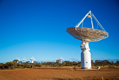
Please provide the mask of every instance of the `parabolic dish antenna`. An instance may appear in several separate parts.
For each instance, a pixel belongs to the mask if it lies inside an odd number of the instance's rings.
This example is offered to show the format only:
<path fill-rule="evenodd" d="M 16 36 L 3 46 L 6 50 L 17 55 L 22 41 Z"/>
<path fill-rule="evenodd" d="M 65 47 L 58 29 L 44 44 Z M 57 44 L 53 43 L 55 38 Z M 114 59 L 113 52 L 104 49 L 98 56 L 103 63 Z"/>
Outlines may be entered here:
<path fill-rule="evenodd" d="M 26 60 L 25 56 L 24 59 L 22 59 L 24 63 Z"/>
<path fill-rule="evenodd" d="M 83 41 L 83 40 L 86 41 L 92 42 L 97 41 L 104 39 L 108 37 L 108 33 L 107 32 L 95 29 L 88 28 L 80 27 L 75 27 L 77 28 L 73 27 L 69 27 L 68 29 L 67 27 L 67 32 L 75 38 Z"/>
<path fill-rule="evenodd" d="M 31 58 L 30 59 L 33 64 L 33 61 L 36 59 L 33 57 Z"/>
<path fill-rule="evenodd" d="M 89 42 L 93 42 L 98 41 L 104 39 L 108 37 L 108 32 L 105 31 L 105 30 L 97 19 L 91 11 L 89 11 L 84 17 L 75 27 L 71 27 L 67 28 L 67 32 L 75 38 L 82 41 L 81 46 L 80 46 L 82 51 L 81 56 L 81 68 L 84 69 L 91 69 L 91 55 L 89 51 L 90 50 L 89 47 Z M 79 27 L 82 23 L 83 25 L 83 22 L 86 18 L 90 18 L 91 20 L 91 22 L 92 28 L 80 27 Z M 99 25 L 102 30 L 94 29 L 93 20 L 93 18 L 96 22 L 98 26 Z"/>

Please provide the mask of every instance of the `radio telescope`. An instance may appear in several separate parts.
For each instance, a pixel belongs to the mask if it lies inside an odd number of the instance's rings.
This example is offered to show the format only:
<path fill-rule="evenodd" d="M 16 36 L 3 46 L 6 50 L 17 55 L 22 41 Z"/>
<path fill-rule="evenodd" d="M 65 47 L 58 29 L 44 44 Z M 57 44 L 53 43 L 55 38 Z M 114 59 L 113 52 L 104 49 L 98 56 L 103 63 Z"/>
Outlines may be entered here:
<path fill-rule="evenodd" d="M 60 59 L 59 57 L 59 61 L 62 65 L 62 60 L 64 60 L 62 56 Z"/>
<path fill-rule="evenodd" d="M 91 69 L 91 55 L 89 51 L 90 50 L 89 47 L 89 42 L 94 42 L 104 39 L 108 37 L 108 32 L 105 31 L 105 30 L 94 15 L 90 10 L 84 17 L 75 27 L 71 27 L 67 28 L 67 32 L 75 38 L 82 41 L 81 46 L 80 46 L 82 51 L 81 54 L 81 68 L 84 69 Z M 91 20 L 91 22 L 92 28 L 79 27 L 82 23 L 83 25 L 83 21 L 87 18 L 90 18 Z M 92 19 L 93 17 L 96 22 L 98 26 L 99 25 L 102 30 L 94 29 L 93 21 Z"/>
<path fill-rule="evenodd" d="M 31 58 L 30 59 L 33 64 L 33 61 L 36 59 L 33 57 Z"/>
<path fill-rule="evenodd" d="M 22 59 L 23 61 L 24 63 L 26 60 L 26 58 Z"/>

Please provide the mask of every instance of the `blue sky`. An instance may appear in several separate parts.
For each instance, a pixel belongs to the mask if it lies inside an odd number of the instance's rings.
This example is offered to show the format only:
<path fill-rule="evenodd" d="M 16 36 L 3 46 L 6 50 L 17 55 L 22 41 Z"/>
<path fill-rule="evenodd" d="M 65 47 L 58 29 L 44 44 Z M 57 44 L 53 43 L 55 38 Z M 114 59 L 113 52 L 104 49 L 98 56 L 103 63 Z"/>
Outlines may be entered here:
<path fill-rule="evenodd" d="M 101 59 L 101 60 L 106 59 L 119 59 L 119 41 L 119 10 L 119 1 L 117 0 L 0 0 L 0 62 L 4 62 L 11 61 L 19 57 L 21 60 L 25 57 L 28 62 L 33 55 L 37 62 L 38 61 L 54 61 L 61 57 L 61 56 L 66 60 L 76 60 L 80 61 L 81 59 L 81 51 L 80 47 L 81 41 L 73 38 L 73 37 L 66 32 L 67 27 L 74 27 L 85 15 L 90 9 L 105 29 L 109 33 L 109 37 L 103 40 L 96 42 L 91 42 L 89 43 L 91 55 L 92 60 Z M 85 27 L 90 25 L 85 24 L 88 22 L 84 22 L 85 26 Z"/>

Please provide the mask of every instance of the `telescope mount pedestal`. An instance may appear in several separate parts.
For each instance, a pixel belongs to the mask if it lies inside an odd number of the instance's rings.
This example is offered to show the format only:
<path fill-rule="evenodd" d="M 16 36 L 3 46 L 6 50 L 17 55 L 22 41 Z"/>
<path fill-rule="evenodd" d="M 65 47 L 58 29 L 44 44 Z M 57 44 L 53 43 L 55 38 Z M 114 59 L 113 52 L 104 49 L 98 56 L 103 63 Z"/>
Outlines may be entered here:
<path fill-rule="evenodd" d="M 89 47 L 89 42 L 87 41 L 82 41 L 81 46 L 80 46 L 82 51 L 81 54 L 81 69 L 91 69 L 91 53 L 88 51 L 90 50 Z"/>

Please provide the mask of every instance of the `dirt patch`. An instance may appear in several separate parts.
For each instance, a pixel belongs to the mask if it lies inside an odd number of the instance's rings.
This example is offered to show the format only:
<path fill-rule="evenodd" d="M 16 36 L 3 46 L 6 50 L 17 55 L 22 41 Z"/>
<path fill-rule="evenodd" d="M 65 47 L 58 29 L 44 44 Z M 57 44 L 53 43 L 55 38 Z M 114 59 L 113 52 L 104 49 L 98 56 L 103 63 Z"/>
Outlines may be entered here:
<path fill-rule="evenodd" d="M 55 67 L 51 68 L 53 67 L 49 67 L 45 68 L 41 68 L 29 69 L 25 69 L 9 70 L 0 70 L 0 80 L 83 80 L 87 79 L 90 80 L 94 79 L 95 80 L 99 79 L 100 80 L 109 79 L 113 80 L 114 79 L 119 80 L 119 68 L 102 68 L 99 70 L 76 70 L 70 67 L 61 67 L 59 68 Z"/>

